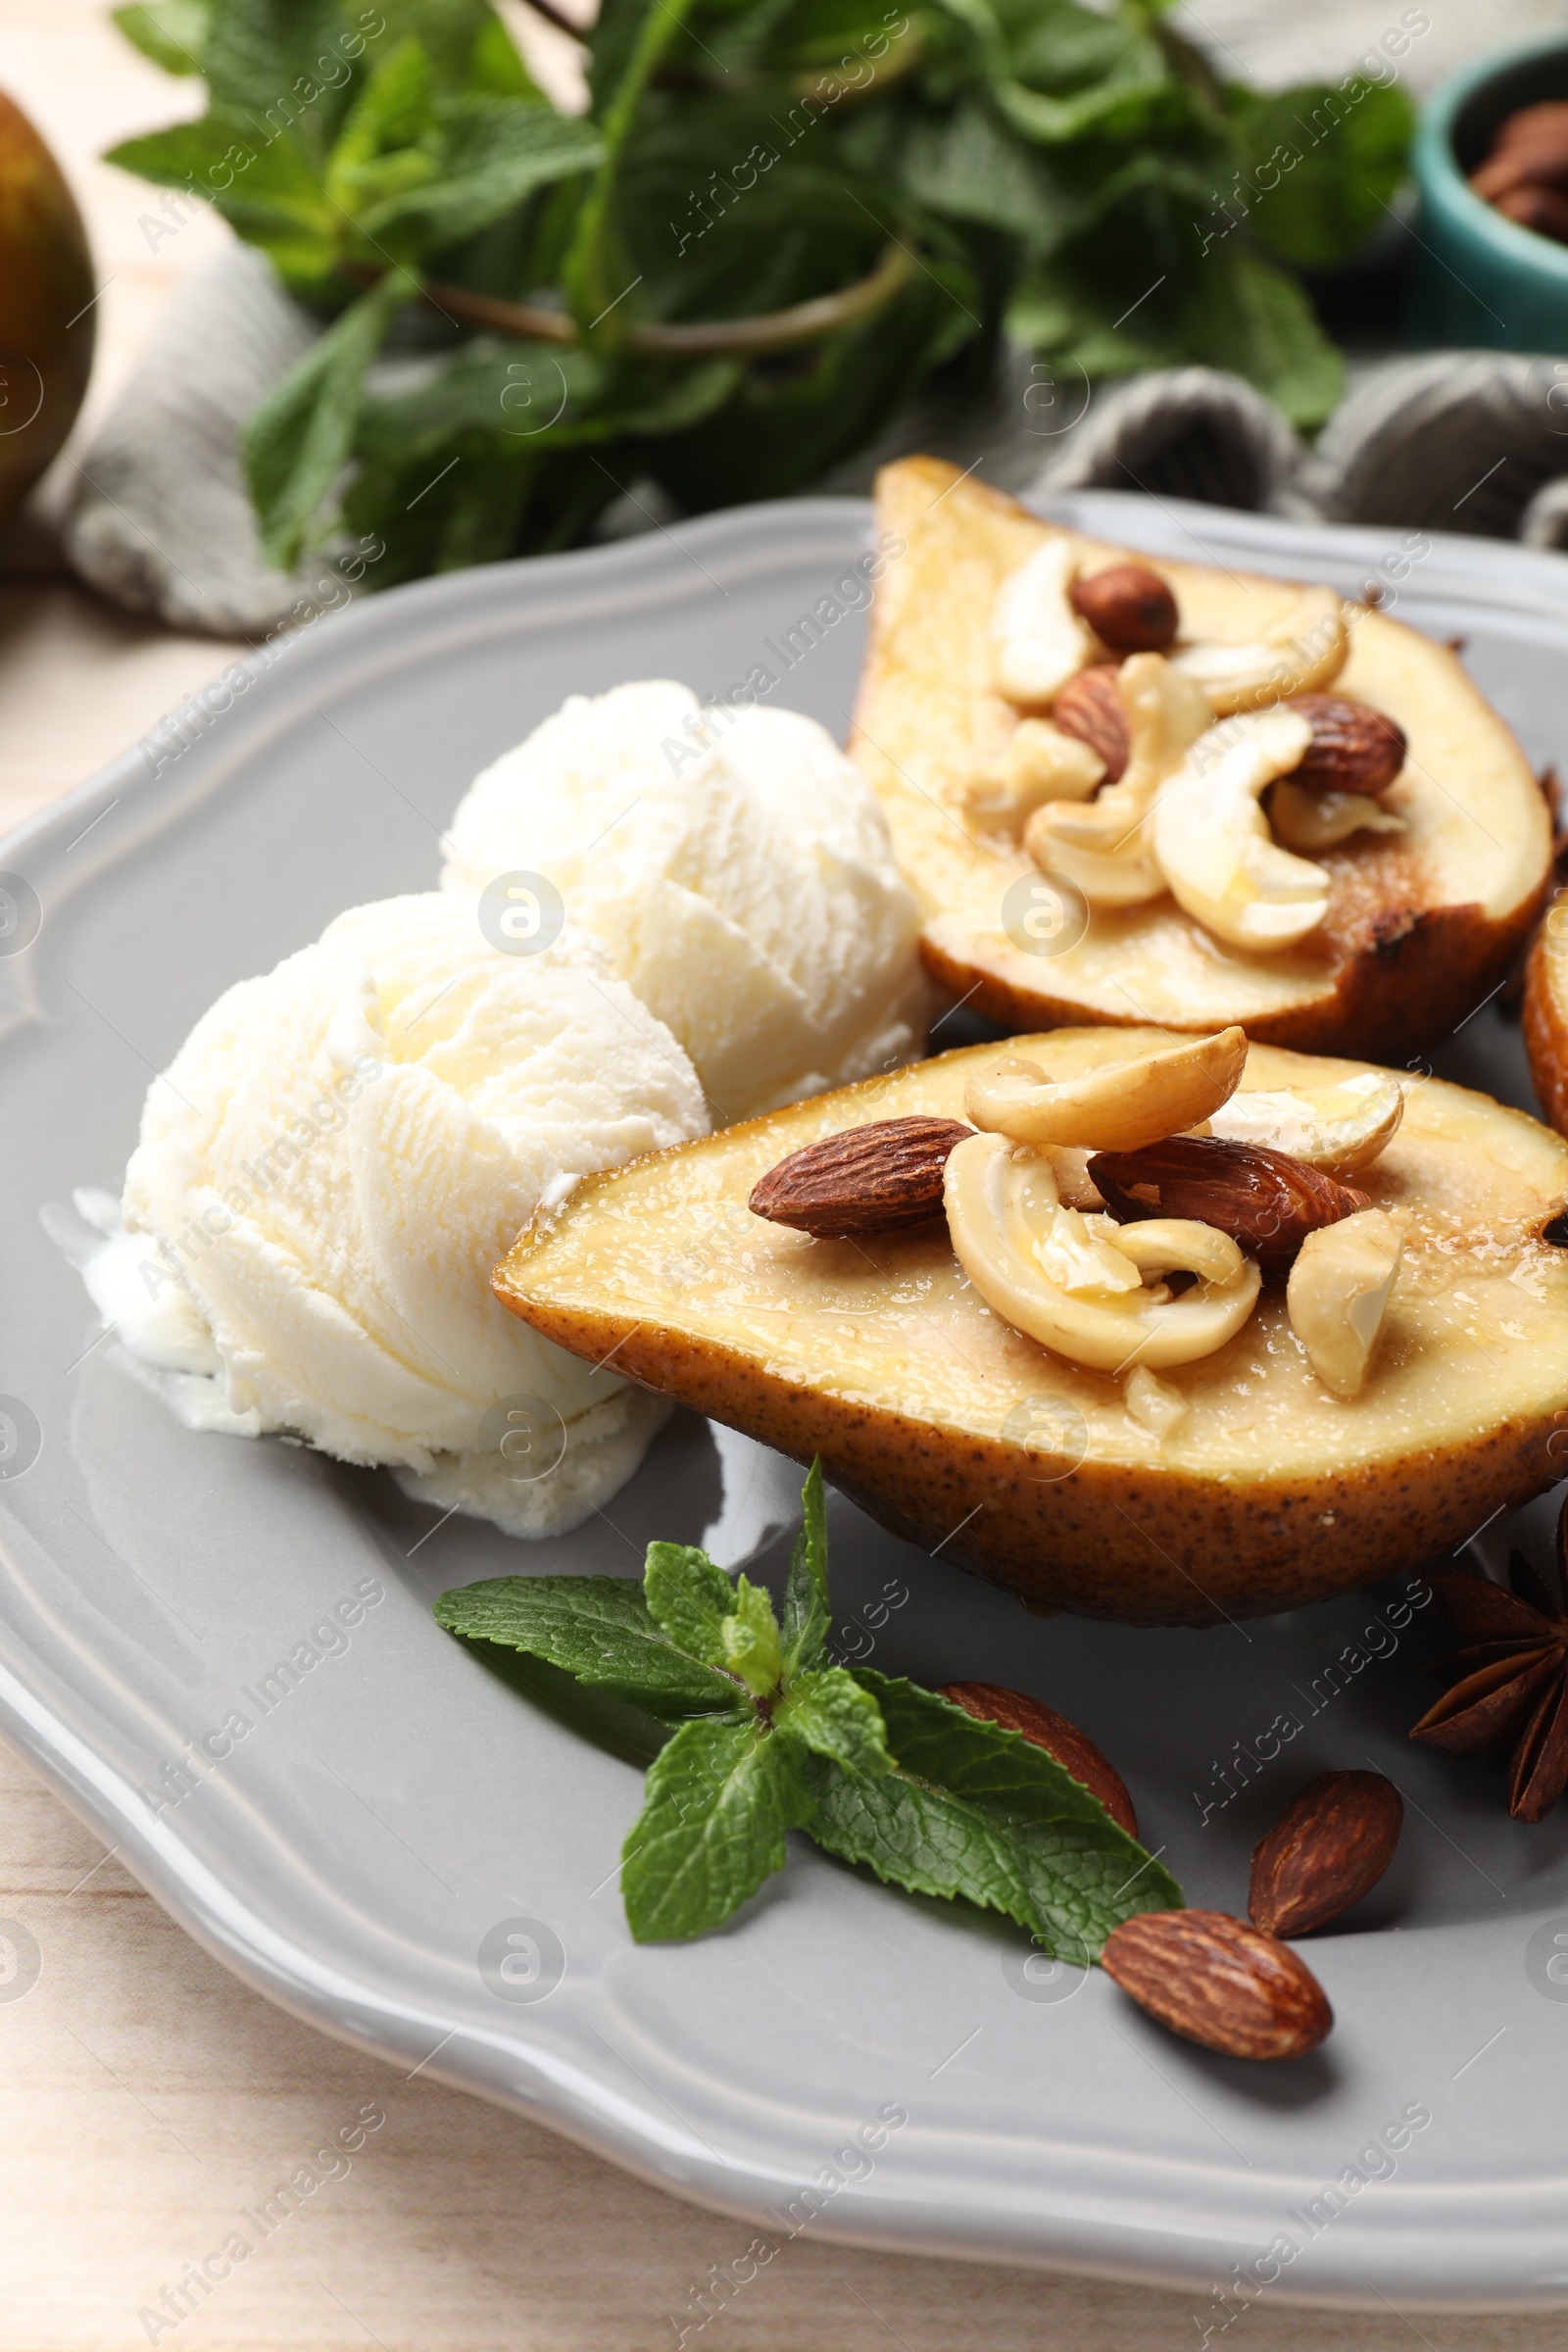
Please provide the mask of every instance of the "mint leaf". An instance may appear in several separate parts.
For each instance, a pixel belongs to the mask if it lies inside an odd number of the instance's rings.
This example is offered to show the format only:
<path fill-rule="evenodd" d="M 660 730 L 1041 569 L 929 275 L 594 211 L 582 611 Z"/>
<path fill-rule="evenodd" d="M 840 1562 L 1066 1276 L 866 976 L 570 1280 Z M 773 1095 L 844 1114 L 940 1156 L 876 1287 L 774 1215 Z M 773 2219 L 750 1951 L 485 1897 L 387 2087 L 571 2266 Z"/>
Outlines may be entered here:
<path fill-rule="evenodd" d="M 363 394 L 365 370 L 379 349 L 395 314 L 417 289 L 403 270 L 393 270 L 339 317 L 249 419 L 242 435 L 242 449 L 248 480 L 262 526 L 265 554 L 278 568 L 291 569 L 327 496 L 349 457 Z"/>
<path fill-rule="evenodd" d="M 214 102 L 247 112 L 264 138 L 269 121 L 285 124 L 317 168 L 321 164 L 346 104 L 355 70 L 344 53 L 344 38 L 352 24 L 332 0 L 216 0 L 202 65 Z"/>
<path fill-rule="evenodd" d="M 1201 353 L 1206 365 L 1242 374 L 1272 398 L 1295 424 L 1308 430 L 1324 422 L 1344 394 L 1344 359 L 1320 329 L 1306 294 L 1295 278 L 1238 244 L 1226 255 L 1217 248 L 1206 256 L 1183 318 L 1183 341 L 1195 357 Z"/>
<path fill-rule="evenodd" d="M 209 13 L 205 0 L 148 0 L 146 5 L 127 5 L 112 11 L 112 21 L 131 44 L 167 72 L 180 76 L 200 73 L 208 34 Z"/>
<path fill-rule="evenodd" d="M 735 1607 L 735 1589 L 726 1573 L 697 1547 L 657 1541 L 648 1545 L 644 1581 L 648 1608 L 672 1642 L 709 1666 L 720 1666 L 724 1660 L 723 1622 Z"/>
<path fill-rule="evenodd" d="M 1119 1920 L 1153 1909 L 1181 1906 L 1181 1890 L 1165 1871 L 1110 1821 L 1096 1799 L 1043 1750 L 906 1681 L 858 1668 L 853 1679 L 879 1703 L 896 1768 L 871 1780 L 818 1762 L 808 1775 L 815 1804 L 809 1834 L 829 1851 L 870 1866 L 885 1882 L 1000 1910 L 1067 1958 L 1093 1959 Z"/>
<path fill-rule="evenodd" d="M 394 238 L 401 249 L 412 236 L 420 252 L 459 242 L 512 210 L 542 185 L 594 168 L 603 154 L 601 140 L 589 124 L 560 115 L 544 101 L 473 93 L 461 98 L 436 102 L 441 146 L 431 163 L 426 184 L 409 186 L 367 212 L 360 225 L 371 239 Z"/>
<path fill-rule="evenodd" d="M 1351 256 L 1387 218 L 1387 208 L 1404 174 L 1415 116 L 1407 98 L 1396 85 L 1377 85 L 1357 77 L 1339 90 L 1323 84 L 1293 88 L 1262 98 L 1238 93 L 1232 113 L 1242 147 L 1243 174 L 1236 200 L 1250 206 L 1250 226 L 1280 258 L 1301 269 L 1325 269 Z"/>
<path fill-rule="evenodd" d="M 646 1802 L 624 1844 L 621 1883 L 628 1925 L 636 1941 L 687 1939 L 722 1922 L 785 1862 L 785 1831 L 804 1822 L 811 1807 L 792 1745 L 766 1733 L 750 1711 L 744 1715 L 689 1722 L 676 1732 L 648 1772 Z"/>
<path fill-rule="evenodd" d="M 203 119 L 124 141 L 108 152 L 106 160 L 154 183 L 197 190 L 243 238 L 268 252 L 286 280 L 299 285 L 320 280 L 335 261 L 337 220 L 295 141 L 281 138 L 270 143 L 258 136 L 248 118 L 231 110 L 214 107 Z"/>
<path fill-rule="evenodd" d="M 435 1602 L 435 1618 L 453 1634 L 529 1653 L 668 1724 L 695 1716 L 734 1713 L 741 1695 L 731 1678 L 712 1670 L 673 1644 L 651 1615 L 640 1584 L 627 1578 L 560 1576 L 494 1579 L 447 1592 Z"/>
<path fill-rule="evenodd" d="M 734 1609 L 720 1627 L 723 1664 L 742 1681 L 755 1698 L 773 1692 L 779 1683 L 782 1666 L 779 1633 L 768 1592 L 740 1575 L 734 1589 Z"/>
<path fill-rule="evenodd" d="M 888 1749 L 883 1717 L 876 1698 L 844 1668 L 831 1667 L 795 1676 L 773 1715 L 774 1736 L 791 1738 L 849 1772 L 876 1779 L 895 1768 Z"/>
<path fill-rule="evenodd" d="M 812 1462 L 802 1493 L 803 1524 L 794 1544 L 786 1585 L 783 1611 L 784 1670 L 790 1677 L 816 1665 L 822 1656 L 832 1621 L 828 1594 L 825 1494 L 819 1457 Z"/>

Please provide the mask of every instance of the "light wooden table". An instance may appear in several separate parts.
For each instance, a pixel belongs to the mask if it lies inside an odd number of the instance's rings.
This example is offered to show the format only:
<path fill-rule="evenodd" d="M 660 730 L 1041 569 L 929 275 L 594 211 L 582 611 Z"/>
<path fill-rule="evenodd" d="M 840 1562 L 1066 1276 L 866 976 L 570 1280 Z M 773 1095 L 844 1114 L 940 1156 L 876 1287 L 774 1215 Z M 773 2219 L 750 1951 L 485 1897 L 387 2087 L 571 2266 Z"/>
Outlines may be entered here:
<path fill-rule="evenodd" d="M 680 2204 L 544 2131 L 419 2077 L 411 2080 L 328 2041 L 252 1995 L 194 1945 L 18 1760 L 0 1749 L 0 1939 L 18 1922 L 37 1945 L 40 1973 L 22 1997 L 7 1997 L 8 1946 L 0 1940 L 0 2352 L 117 2352 L 154 2340 L 190 2352 L 350 2352 L 374 2344 L 390 2352 L 651 2352 L 676 2343 L 672 2320 L 710 2266 L 727 2264 L 748 2235 L 735 2223 Z M 743 2301 L 695 2343 L 728 2352 L 1152 2352 L 1198 2344 L 1206 2296 L 1144 2291 L 991 2268 L 841 2250 L 802 2235 Z M 0 551 L 0 826 L 78 782 L 224 663 L 227 648 L 139 626 L 69 583 L 51 553 L 46 515 L 71 476 L 59 467 L 38 520 Z M 0 75 L 56 145 L 88 215 L 104 291 L 95 415 L 126 370 L 172 280 L 220 249 L 222 230 L 202 220 L 153 256 L 138 228 L 139 189 L 93 159 L 115 136 L 170 119 L 197 94 L 148 69 L 113 34 L 98 0 L 0 0 Z M 1546 2351 L 1568 2341 L 1568 2322 L 1304 2314 L 1263 2303 L 1236 2324 L 1239 2352 Z M 368 2103 L 385 2116 L 344 2177 L 327 2184 L 175 2327 L 139 2318 L 222 2241 L 236 2219 Z M 1242 0 L 1211 0 L 1218 30 L 1243 36 Z"/>

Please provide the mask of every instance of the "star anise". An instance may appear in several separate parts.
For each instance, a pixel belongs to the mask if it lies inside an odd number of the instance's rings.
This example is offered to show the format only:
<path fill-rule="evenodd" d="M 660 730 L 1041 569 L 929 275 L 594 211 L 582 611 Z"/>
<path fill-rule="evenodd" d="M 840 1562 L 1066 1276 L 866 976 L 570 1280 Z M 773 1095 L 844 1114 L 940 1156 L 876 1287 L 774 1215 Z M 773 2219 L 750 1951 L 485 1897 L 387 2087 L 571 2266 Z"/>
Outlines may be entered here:
<path fill-rule="evenodd" d="M 1552 1809 L 1568 1785 L 1568 1507 L 1565 1503 L 1557 1529 L 1557 1593 L 1517 1551 L 1510 1558 L 1511 1591 L 1468 1573 L 1440 1569 L 1430 1578 L 1443 1612 L 1468 1644 L 1450 1661 L 1458 1679 L 1413 1728 L 1409 1736 L 1455 1755 L 1491 1752 L 1512 1744 L 1508 1810 L 1515 1820 L 1538 1823 Z"/>

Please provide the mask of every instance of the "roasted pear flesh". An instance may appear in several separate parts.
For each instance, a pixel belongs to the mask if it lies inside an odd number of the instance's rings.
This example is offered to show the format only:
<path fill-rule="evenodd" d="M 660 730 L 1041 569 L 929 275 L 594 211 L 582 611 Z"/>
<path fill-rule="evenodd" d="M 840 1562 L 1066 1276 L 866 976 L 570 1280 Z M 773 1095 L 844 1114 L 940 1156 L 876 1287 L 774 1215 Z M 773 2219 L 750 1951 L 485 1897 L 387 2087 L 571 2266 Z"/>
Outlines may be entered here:
<path fill-rule="evenodd" d="M 1045 1605 L 1132 1622 L 1200 1624 L 1281 1609 L 1350 1588 L 1460 1543 L 1496 1511 L 1545 1490 L 1562 1472 L 1550 1443 L 1568 1420 L 1568 1252 L 1544 1233 L 1568 1200 L 1568 1144 L 1522 1113 L 1439 1080 L 1412 1082 L 1395 1140 L 1355 1180 L 1375 1206 L 1408 1214 L 1407 1237 L 1373 1375 L 1355 1398 L 1340 1398 L 1316 1376 L 1291 1328 L 1283 1285 L 1266 1282 L 1248 1323 L 1213 1355 L 1161 1372 L 1188 1408 L 1161 1436 L 1133 1417 L 1117 1379 L 1068 1363 L 997 1317 L 964 1277 L 941 1219 L 896 1231 L 818 1240 L 751 1214 L 751 1190 L 791 1152 L 876 1120 L 919 1116 L 963 1120 L 967 1084 L 999 1055 L 983 1045 L 787 1109 L 581 1183 L 561 1209 L 523 1234 L 494 1279 L 503 1303 L 552 1339 L 803 1460 L 820 1452 L 830 1475 L 887 1527 Z M 1064 1080 L 1175 1041 L 1165 1031 L 1096 1028 L 1054 1031 L 1011 1046 Z M 1364 1075 L 1368 1065 L 1252 1045 L 1242 1083 L 1247 1092 L 1306 1094 Z"/>

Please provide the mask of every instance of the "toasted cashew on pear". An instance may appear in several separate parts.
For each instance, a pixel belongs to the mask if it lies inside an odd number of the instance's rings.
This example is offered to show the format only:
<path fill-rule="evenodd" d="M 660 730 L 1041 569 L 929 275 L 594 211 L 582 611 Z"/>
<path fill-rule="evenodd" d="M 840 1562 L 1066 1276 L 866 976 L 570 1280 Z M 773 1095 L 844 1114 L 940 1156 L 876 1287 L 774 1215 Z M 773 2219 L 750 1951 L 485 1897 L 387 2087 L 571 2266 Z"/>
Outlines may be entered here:
<path fill-rule="evenodd" d="M 1269 707 L 1289 697 L 1321 690 L 1340 674 L 1348 656 L 1349 641 L 1343 601 L 1328 587 L 1304 587 L 1265 639 L 1245 643 L 1201 641 L 1177 646 L 1168 657 L 1173 667 L 1203 690 L 1220 716 Z"/>
<path fill-rule="evenodd" d="M 1075 1079 L 1055 1083 L 1038 1063 L 1011 1055 L 970 1080 L 965 1092 L 966 1113 L 977 1127 L 1033 1146 L 1131 1152 L 1207 1120 L 1234 1093 L 1247 1063 L 1248 1044 L 1244 1029 L 1234 1025 L 1209 1037 L 1185 1041 L 1161 1051 L 1089 1070 Z"/>
<path fill-rule="evenodd" d="M 1152 818 L 1153 852 L 1174 896 L 1183 908 L 1226 943 L 1257 952 L 1276 952 L 1295 945 L 1319 925 L 1327 909 L 1330 877 L 1324 869 L 1282 850 L 1273 843 L 1259 800 L 1269 784 L 1298 764 L 1310 741 L 1310 726 L 1301 715 L 1283 709 L 1226 722 L 1198 741 L 1181 771 L 1161 788 Z"/>
<path fill-rule="evenodd" d="M 1139 654 L 1123 662 L 1116 677 L 1129 728 L 1129 760 L 1120 779 L 1088 804 L 1070 803 L 1063 793 L 1035 812 L 1025 833 L 1025 847 L 1042 870 L 1061 874 L 1074 883 L 1092 906 L 1115 907 L 1139 905 L 1163 895 L 1167 886 L 1152 845 L 1148 819 L 1162 784 L 1180 769 L 1189 749 L 1212 725 L 1213 708 L 1200 688 L 1180 674 L 1158 654 Z"/>
<path fill-rule="evenodd" d="M 1038 1343 L 1085 1368 L 1115 1373 L 1140 1364 L 1155 1371 L 1211 1355 L 1245 1326 L 1259 1294 L 1261 1270 L 1221 1234 L 1179 1220 L 1165 1220 L 1150 1252 L 1152 1272 L 1188 1270 L 1200 1277 L 1191 1290 L 1174 1298 L 1162 1281 L 1147 1288 L 1124 1246 L 1134 1232 L 1147 1237 L 1152 1227 L 1116 1228 L 1108 1218 L 1083 1219 L 1061 1208 L 1049 1160 L 995 1134 L 977 1134 L 957 1146 L 946 1163 L 945 1199 L 954 1251 L 980 1296 L 998 1316 Z M 1228 1281 L 1211 1280 L 1203 1268 L 1230 1262 L 1233 1250 L 1237 1270 Z M 1077 1283 L 1070 1292 L 1047 1273 L 1065 1266 Z M 1136 1275 L 1130 1286 L 1114 1259 Z"/>
<path fill-rule="evenodd" d="M 1105 776 L 1105 763 L 1087 742 L 1064 733 L 1044 719 L 1026 718 L 1019 722 L 1000 759 L 966 779 L 961 796 L 969 814 L 981 822 L 1016 830 L 1031 813 L 1047 801 L 1087 802 Z"/>
<path fill-rule="evenodd" d="M 1316 790 L 1285 780 L 1275 784 L 1267 816 L 1274 834 L 1286 848 L 1309 856 L 1339 845 L 1358 832 L 1398 833 L 1407 830 L 1405 819 L 1366 794 L 1334 790 Z"/>
<path fill-rule="evenodd" d="M 1223 1140 L 1264 1146 L 1343 1180 L 1373 1164 L 1392 1140 L 1403 1117 L 1405 1093 L 1396 1080 L 1376 1072 L 1364 1072 L 1330 1086 L 1283 1093 L 1237 1092 L 1210 1118 L 1211 1133 Z"/>
<path fill-rule="evenodd" d="M 1342 1400 L 1352 1400 L 1362 1392 L 1385 1320 L 1389 1299 L 1400 1264 L 1408 1217 L 1396 1212 L 1371 1207 L 1308 1235 L 1293 1266 L 1287 1289 L 1288 1317 L 1318 1378 Z"/>
<path fill-rule="evenodd" d="M 1095 637 L 1073 609 L 1069 594 L 1080 558 L 1073 540 L 1064 538 L 1049 540 L 1002 582 L 993 607 L 991 631 L 995 644 L 994 676 L 998 691 L 1014 704 L 1044 707 L 1094 657 Z"/>

